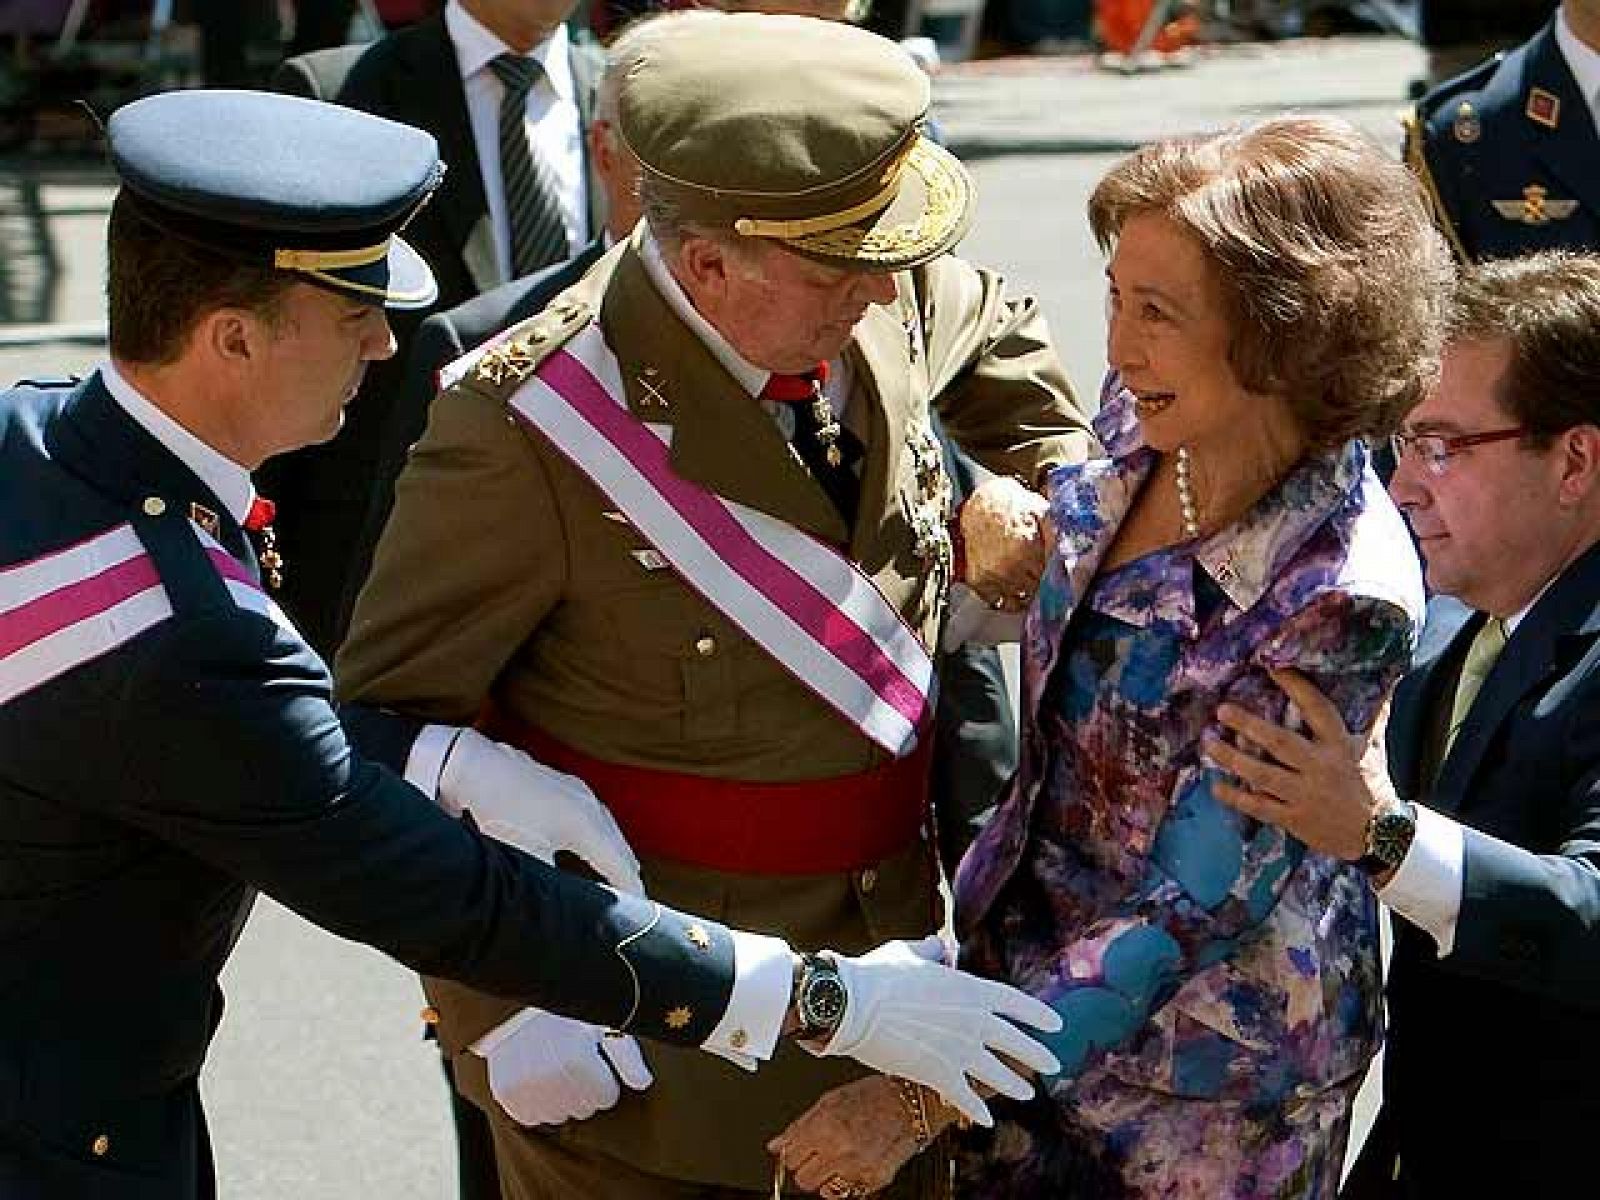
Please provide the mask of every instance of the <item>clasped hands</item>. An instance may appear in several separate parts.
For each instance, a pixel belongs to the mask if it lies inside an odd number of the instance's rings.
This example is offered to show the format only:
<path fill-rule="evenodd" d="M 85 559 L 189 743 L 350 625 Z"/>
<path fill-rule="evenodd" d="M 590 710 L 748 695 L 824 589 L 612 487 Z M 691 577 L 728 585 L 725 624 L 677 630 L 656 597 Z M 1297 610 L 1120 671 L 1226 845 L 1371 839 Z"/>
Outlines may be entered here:
<path fill-rule="evenodd" d="M 850 1057 L 874 1069 L 927 1085 L 971 1119 L 987 1126 L 992 1119 L 974 1084 L 1017 1098 L 1031 1093 L 1032 1085 L 1018 1070 L 1057 1071 L 1056 1058 L 1020 1027 L 1058 1031 L 1061 1019 L 1051 1008 L 1008 986 L 957 972 L 943 963 L 945 946 L 937 936 L 917 942 L 890 942 L 860 957 L 834 956 L 848 998 L 842 1022 L 826 1046 L 806 1046 L 818 1055 Z M 638 862 L 609 813 L 582 781 L 545 767 L 518 751 L 467 729 L 460 736 L 440 775 L 440 800 L 449 811 L 472 814 L 483 831 L 547 861 L 563 848 L 584 859 L 621 890 L 643 894 Z M 488 1064 L 491 1089 L 509 1115 L 525 1124 L 550 1124 L 588 1116 L 617 1102 L 623 1085 L 640 1091 L 653 1081 L 634 1040 L 591 1025 L 529 1008 L 493 1030 L 473 1046 Z M 1015 1070 L 998 1056 L 1022 1065 Z"/>
<path fill-rule="evenodd" d="M 997 476 L 985 482 L 971 493 L 957 514 L 965 550 L 965 573 L 962 581 L 996 611 L 1018 612 L 1027 609 L 1044 568 L 1048 546 L 1046 538 L 1048 501 L 1013 478 Z"/>

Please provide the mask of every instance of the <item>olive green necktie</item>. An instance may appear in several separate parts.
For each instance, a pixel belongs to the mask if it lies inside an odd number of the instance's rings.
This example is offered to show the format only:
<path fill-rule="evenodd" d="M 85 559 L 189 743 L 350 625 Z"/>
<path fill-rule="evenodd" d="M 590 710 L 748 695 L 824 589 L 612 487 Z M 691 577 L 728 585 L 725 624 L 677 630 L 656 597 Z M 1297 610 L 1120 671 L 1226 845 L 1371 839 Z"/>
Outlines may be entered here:
<path fill-rule="evenodd" d="M 1485 622 L 1470 645 L 1457 682 L 1443 756 L 1448 757 L 1459 730 L 1463 726 L 1484 682 L 1505 646 L 1507 637 L 1504 621 L 1490 616 Z"/>

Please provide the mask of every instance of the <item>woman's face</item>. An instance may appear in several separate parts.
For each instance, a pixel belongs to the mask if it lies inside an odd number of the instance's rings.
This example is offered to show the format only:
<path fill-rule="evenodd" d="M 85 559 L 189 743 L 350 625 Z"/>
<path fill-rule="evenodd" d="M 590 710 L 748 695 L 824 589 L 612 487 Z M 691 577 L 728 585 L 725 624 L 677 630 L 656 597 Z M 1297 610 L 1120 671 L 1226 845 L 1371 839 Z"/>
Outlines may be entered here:
<path fill-rule="evenodd" d="M 1136 397 L 1136 410 L 1147 445 L 1167 453 L 1185 444 L 1194 452 L 1227 447 L 1244 431 L 1291 418 L 1283 400 L 1251 394 L 1238 382 L 1227 359 L 1231 335 L 1221 284 L 1201 243 L 1160 213 L 1140 213 L 1126 220 L 1108 266 L 1108 361 Z"/>

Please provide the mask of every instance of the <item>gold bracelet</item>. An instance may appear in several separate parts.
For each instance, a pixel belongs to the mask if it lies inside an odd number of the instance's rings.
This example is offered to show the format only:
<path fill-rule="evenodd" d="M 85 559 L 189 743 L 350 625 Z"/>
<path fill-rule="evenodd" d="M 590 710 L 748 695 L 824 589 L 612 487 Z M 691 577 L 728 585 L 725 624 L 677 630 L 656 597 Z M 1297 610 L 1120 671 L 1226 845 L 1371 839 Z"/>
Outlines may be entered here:
<path fill-rule="evenodd" d="M 894 1081 L 909 1119 L 917 1153 L 923 1151 L 933 1140 L 927 1113 L 926 1101 L 921 1086 L 907 1079 L 895 1077 Z"/>

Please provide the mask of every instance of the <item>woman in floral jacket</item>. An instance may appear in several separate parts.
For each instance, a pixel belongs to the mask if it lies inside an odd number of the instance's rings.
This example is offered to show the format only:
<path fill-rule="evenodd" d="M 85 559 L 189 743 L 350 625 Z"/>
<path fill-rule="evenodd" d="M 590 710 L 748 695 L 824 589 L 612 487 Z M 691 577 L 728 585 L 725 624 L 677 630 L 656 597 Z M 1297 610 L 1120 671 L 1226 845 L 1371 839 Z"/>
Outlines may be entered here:
<path fill-rule="evenodd" d="M 1352 1100 L 1380 1038 L 1376 906 L 1360 873 L 1220 804 L 1203 744 L 1225 699 L 1275 719 L 1287 708 L 1272 671 L 1301 670 L 1333 699 L 1350 729 L 1368 729 L 1409 660 L 1424 604 L 1419 570 L 1403 523 L 1368 466 L 1363 436 L 1387 431 L 1434 380 L 1450 260 L 1410 176 L 1344 122 L 1288 117 L 1209 137 L 1151 145 L 1112 169 L 1091 198 L 1090 219 L 1108 258 L 1110 375 L 1097 428 L 1107 456 L 1057 471 L 1049 481 L 1051 552 L 1024 630 L 1022 765 L 1000 808 L 963 861 L 954 889 L 963 967 L 1008 980 L 1053 1004 L 1066 1020 L 1052 1046 L 1064 1065 L 1032 1103 L 996 1105 L 998 1128 L 969 1135 L 962 1151 L 960 1194 L 981 1197 L 1332 1197 L 1337 1190 Z M 773 1143 L 798 1182 L 827 1196 L 863 1195 L 886 1181 L 944 1120 L 912 1089 L 874 1078 L 832 1092 Z"/>

